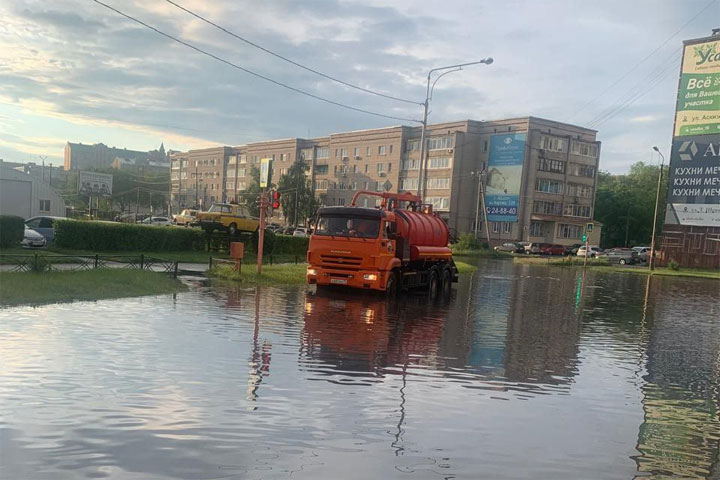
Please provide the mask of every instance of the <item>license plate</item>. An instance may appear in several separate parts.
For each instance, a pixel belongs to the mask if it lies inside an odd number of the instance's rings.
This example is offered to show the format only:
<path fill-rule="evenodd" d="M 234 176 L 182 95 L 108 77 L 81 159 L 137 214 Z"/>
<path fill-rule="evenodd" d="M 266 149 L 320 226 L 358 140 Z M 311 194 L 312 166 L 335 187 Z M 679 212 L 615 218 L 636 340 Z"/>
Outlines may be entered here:
<path fill-rule="evenodd" d="M 347 279 L 345 279 L 331 278 L 330 281 L 331 284 L 335 284 L 346 285 L 347 283 Z"/>

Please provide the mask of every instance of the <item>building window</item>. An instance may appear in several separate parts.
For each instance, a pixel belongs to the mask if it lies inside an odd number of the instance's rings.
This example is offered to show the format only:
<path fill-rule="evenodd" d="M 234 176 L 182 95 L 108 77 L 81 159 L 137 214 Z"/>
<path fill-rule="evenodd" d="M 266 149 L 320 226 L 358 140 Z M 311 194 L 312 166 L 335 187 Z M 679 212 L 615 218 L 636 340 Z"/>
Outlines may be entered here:
<path fill-rule="evenodd" d="M 581 142 L 573 142 L 571 145 L 571 153 L 579 155 L 588 157 L 597 158 L 598 154 L 598 148 L 596 144 L 592 144 Z"/>
<path fill-rule="evenodd" d="M 564 144 L 565 140 L 561 138 L 550 136 L 544 135 L 540 137 L 540 148 L 543 149 L 553 151 L 560 152 L 564 151 L 565 146 Z"/>
<path fill-rule="evenodd" d="M 233 190 L 235 186 L 234 183 L 234 181 L 227 181 L 226 184 L 226 189 L 229 190 Z"/>
<path fill-rule="evenodd" d="M 595 166 L 591 165 L 586 165 L 574 163 L 570 163 L 570 169 L 569 174 L 575 176 L 580 176 L 590 178 L 595 178 Z"/>
<path fill-rule="evenodd" d="M 386 146 L 378 146 L 378 154 L 381 155 L 386 155 Z"/>
<path fill-rule="evenodd" d="M 357 173 L 358 169 L 357 167 L 358 167 L 356 163 L 354 166 L 353 164 L 353 173 Z"/>
<path fill-rule="evenodd" d="M 392 163 L 388 163 L 387 172 L 391 172 L 392 170 Z"/>
<path fill-rule="evenodd" d="M 317 165 L 315 168 L 315 173 L 319 175 L 327 174 L 328 172 L 328 165 L 326 164 L 324 165 Z"/>
<path fill-rule="evenodd" d="M 50 212 L 50 200 L 39 200 L 39 210 L 42 212 Z"/>
<path fill-rule="evenodd" d="M 329 151 L 328 147 L 318 147 L 316 151 L 317 159 L 327 159 L 329 156 Z"/>
<path fill-rule="evenodd" d="M 411 191 L 416 191 L 418 187 L 418 179 L 416 178 L 405 178 L 400 180 L 400 190 Z"/>
<path fill-rule="evenodd" d="M 530 226 L 530 236 L 537 237 L 542 237 L 545 235 L 544 230 L 544 223 L 540 222 L 531 221 Z"/>
<path fill-rule="evenodd" d="M 420 140 L 408 140 L 407 143 L 407 152 L 420 151 L 420 147 L 421 143 Z"/>
<path fill-rule="evenodd" d="M 589 218 L 591 217 L 591 206 L 582 205 L 570 204 L 565 206 L 565 216 Z"/>
<path fill-rule="evenodd" d="M 393 145 L 391 145 L 393 144 L 389 145 L 389 153 L 392 154 L 393 152 Z"/>
<path fill-rule="evenodd" d="M 337 205 L 340 206 L 344 206 L 345 204 L 345 198 L 338 198 L 337 201 Z"/>
<path fill-rule="evenodd" d="M 502 229 L 504 234 L 510 234 L 512 229 L 512 223 L 510 222 L 502 222 Z"/>
<path fill-rule="evenodd" d="M 565 173 L 565 161 L 556 160 L 545 158 L 538 158 L 538 170 L 543 171 L 558 173 Z"/>
<path fill-rule="evenodd" d="M 491 222 L 492 233 L 500 233 L 500 223 L 502 222 Z"/>
<path fill-rule="evenodd" d="M 280 156 L 280 161 L 284 162 L 287 161 L 288 155 L 285 153 L 281 153 Z"/>
<path fill-rule="evenodd" d="M 187 179 L 188 177 L 188 172 L 186 171 L 181 171 L 180 178 L 183 179 Z"/>
<path fill-rule="evenodd" d="M 315 189 L 318 190 L 327 190 L 328 188 L 328 182 L 327 178 L 322 180 L 316 180 L 315 183 Z"/>
<path fill-rule="evenodd" d="M 433 205 L 433 210 L 439 211 L 442 210 L 449 210 L 449 197 L 426 197 L 425 202 Z"/>
<path fill-rule="evenodd" d="M 338 171 L 342 174 L 347 174 L 348 172 L 349 166 L 347 165 L 340 165 Z"/>
<path fill-rule="evenodd" d="M 245 177 L 246 175 L 246 169 L 244 168 L 239 168 L 237 171 L 237 176 L 240 177 Z"/>
<path fill-rule="evenodd" d="M 383 163 L 379 163 L 376 165 L 376 169 L 377 173 L 380 173 L 385 171 L 385 164 Z"/>
<path fill-rule="evenodd" d="M 368 173 L 369 169 L 369 165 L 367 164 L 365 164 L 365 173 Z"/>
<path fill-rule="evenodd" d="M 179 178 L 179 172 L 172 172 L 171 175 L 171 179 L 175 180 Z"/>
<path fill-rule="evenodd" d="M 555 194 L 563 194 L 563 183 L 556 181 L 544 179 L 536 179 L 536 191 L 541 192 Z"/>
<path fill-rule="evenodd" d="M 428 169 L 433 169 L 450 168 L 451 157 L 430 157 L 429 162 Z"/>
<path fill-rule="evenodd" d="M 545 201 L 535 201 L 533 204 L 533 213 L 561 216 L 562 214 L 562 205 L 561 203 Z"/>
<path fill-rule="evenodd" d="M 253 155 L 252 158 L 252 162 L 254 163 L 258 163 L 259 159 L 260 158 L 256 155 Z"/>
<path fill-rule="evenodd" d="M 359 158 L 359 148 L 357 147 L 356 146 L 353 150 L 353 156 L 357 158 L 358 156 Z"/>
<path fill-rule="evenodd" d="M 281 176 L 283 176 L 287 175 L 288 172 L 288 168 L 282 168 L 280 172 Z"/>
<path fill-rule="evenodd" d="M 238 156 L 240 165 L 241 164 L 246 164 L 247 162 L 247 155 L 243 154 L 242 154 Z"/>
<path fill-rule="evenodd" d="M 340 151 L 340 157 L 347 157 L 348 155 L 348 149 L 346 148 L 341 148 Z"/>
<path fill-rule="evenodd" d="M 562 224 L 558 224 L 557 231 L 557 238 L 576 239 L 580 239 L 584 231 L 584 226 L 582 225 Z"/>
<path fill-rule="evenodd" d="M 454 137 L 449 135 L 448 136 L 436 137 L 432 137 L 427 140 L 428 150 L 449 149 L 454 147 Z"/>
<path fill-rule="evenodd" d="M 367 157 L 371 156 L 371 147 L 366 147 L 366 155 Z"/>
<path fill-rule="evenodd" d="M 229 156 L 228 159 L 228 164 L 232 165 L 236 164 L 237 160 L 237 157 L 235 156 Z"/>
<path fill-rule="evenodd" d="M 244 190 L 248 187 L 247 186 L 246 182 L 238 182 L 237 185 L 237 189 L 240 190 Z"/>
<path fill-rule="evenodd" d="M 401 165 L 403 170 L 412 170 L 419 169 L 419 159 L 405 159 L 407 160 L 403 160 Z"/>
<path fill-rule="evenodd" d="M 483 143 L 482 152 L 487 152 L 488 150 L 489 143 L 488 140 L 484 140 Z"/>
<path fill-rule="evenodd" d="M 587 198 L 591 198 L 593 189 L 589 186 L 578 184 L 568 183 L 567 194 L 569 196 L 571 196 Z"/>
<path fill-rule="evenodd" d="M 438 178 L 428 178 L 426 181 L 426 189 L 450 189 L 450 177 L 440 177 Z"/>

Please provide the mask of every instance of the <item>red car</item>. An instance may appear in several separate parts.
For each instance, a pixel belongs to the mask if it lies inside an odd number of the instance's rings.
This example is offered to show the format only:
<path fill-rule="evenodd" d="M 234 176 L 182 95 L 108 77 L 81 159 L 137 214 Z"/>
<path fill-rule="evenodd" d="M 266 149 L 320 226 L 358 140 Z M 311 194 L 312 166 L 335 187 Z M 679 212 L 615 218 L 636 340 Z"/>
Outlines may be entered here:
<path fill-rule="evenodd" d="M 545 244 L 547 243 L 539 245 L 539 255 L 564 255 L 566 250 L 564 246 L 555 244 Z"/>

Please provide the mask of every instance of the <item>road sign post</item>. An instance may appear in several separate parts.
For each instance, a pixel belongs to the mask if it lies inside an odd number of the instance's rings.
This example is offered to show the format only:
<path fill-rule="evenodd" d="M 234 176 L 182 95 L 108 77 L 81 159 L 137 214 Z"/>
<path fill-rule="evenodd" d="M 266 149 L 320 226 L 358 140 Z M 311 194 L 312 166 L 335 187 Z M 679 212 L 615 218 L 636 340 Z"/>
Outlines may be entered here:
<path fill-rule="evenodd" d="M 588 253 L 589 244 L 588 246 L 588 235 L 586 234 L 584 234 L 582 239 L 585 245 L 584 265 L 584 269 L 587 265 Z"/>
<path fill-rule="evenodd" d="M 265 190 L 264 187 L 260 196 L 260 221 L 258 235 L 257 260 L 257 274 L 260 275 L 262 271 L 263 252 L 264 240 L 265 221 L 265 217 L 266 209 L 268 204 Z"/>

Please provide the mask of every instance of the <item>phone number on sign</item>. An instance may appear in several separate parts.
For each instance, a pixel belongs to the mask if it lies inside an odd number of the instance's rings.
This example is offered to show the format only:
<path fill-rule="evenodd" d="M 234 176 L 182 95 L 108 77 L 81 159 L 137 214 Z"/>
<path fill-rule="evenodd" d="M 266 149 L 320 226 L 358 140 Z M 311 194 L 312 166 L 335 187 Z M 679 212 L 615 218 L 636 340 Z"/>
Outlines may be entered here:
<path fill-rule="evenodd" d="M 506 215 L 517 215 L 517 207 L 501 207 L 491 206 L 487 208 L 487 214 Z"/>

